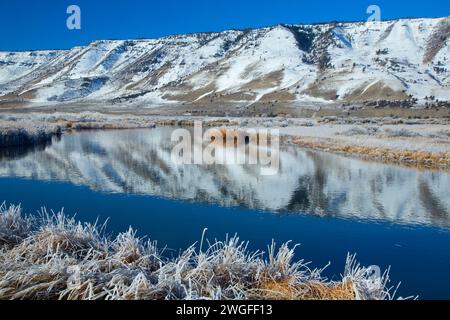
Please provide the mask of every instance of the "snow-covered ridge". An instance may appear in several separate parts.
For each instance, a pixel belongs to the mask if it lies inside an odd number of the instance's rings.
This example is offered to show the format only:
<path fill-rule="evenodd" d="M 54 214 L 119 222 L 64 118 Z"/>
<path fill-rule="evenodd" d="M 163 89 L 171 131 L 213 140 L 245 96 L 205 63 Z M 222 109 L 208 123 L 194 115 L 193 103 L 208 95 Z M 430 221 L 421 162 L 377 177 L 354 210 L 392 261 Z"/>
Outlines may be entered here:
<path fill-rule="evenodd" d="M 279 101 L 297 104 L 310 101 L 326 103 L 336 101 L 343 103 L 382 100 L 436 99 L 443 101 L 450 101 L 450 17 L 431 19 L 407 19 L 377 22 L 335 23 L 316 25 L 285 25 L 249 30 L 231 30 L 218 33 L 204 33 L 171 36 L 159 39 L 133 40 L 95 41 L 84 47 L 78 47 L 68 50 L 17 52 L 0 52 L 0 101 L 49 103 L 54 102 L 85 102 L 132 103 L 152 105 L 183 102 L 194 103 L 235 102 L 247 105 Z"/>

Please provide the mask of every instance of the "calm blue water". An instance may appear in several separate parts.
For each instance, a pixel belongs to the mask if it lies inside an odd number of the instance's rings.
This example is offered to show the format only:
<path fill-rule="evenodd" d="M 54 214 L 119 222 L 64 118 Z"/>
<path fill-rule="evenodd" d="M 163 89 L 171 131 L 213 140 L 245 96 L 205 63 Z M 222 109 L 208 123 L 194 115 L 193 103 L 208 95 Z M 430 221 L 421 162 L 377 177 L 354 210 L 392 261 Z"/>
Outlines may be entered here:
<path fill-rule="evenodd" d="M 252 169 L 197 167 L 177 168 L 170 164 L 165 153 L 169 149 L 165 130 L 137 130 L 129 131 L 84 132 L 65 136 L 44 150 L 20 151 L 0 158 L 0 198 L 8 203 L 21 203 L 26 212 L 35 213 L 43 206 L 75 215 L 82 221 L 108 220 L 109 231 L 115 233 L 126 230 L 130 226 L 138 230 L 139 234 L 157 240 L 161 247 L 166 246 L 175 254 L 200 239 L 204 228 L 208 228 L 207 237 L 223 239 L 227 235 L 239 234 L 242 240 L 250 240 L 250 249 L 266 249 L 273 238 L 278 244 L 290 240 L 301 245 L 297 251 L 298 257 L 312 262 L 317 268 L 331 262 L 325 274 L 331 278 L 338 278 L 344 267 L 345 258 L 348 252 L 357 253 L 359 261 L 366 265 L 378 265 L 383 269 L 391 266 L 392 285 L 402 282 L 399 292 L 402 296 L 417 295 L 421 298 L 450 298 L 450 268 L 449 195 L 450 177 L 444 172 L 421 171 L 367 162 L 288 147 L 282 153 L 280 174 L 276 177 L 262 178 L 254 174 Z"/>

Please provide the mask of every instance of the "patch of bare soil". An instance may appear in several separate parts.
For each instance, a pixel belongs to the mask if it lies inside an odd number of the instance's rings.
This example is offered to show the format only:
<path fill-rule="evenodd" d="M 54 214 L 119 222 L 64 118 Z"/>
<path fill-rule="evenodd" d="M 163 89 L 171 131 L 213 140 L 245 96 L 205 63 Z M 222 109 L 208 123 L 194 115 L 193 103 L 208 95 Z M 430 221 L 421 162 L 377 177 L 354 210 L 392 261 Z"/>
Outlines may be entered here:
<path fill-rule="evenodd" d="M 345 97 L 345 101 L 352 102 L 358 101 L 363 102 L 367 101 L 388 100 L 406 100 L 410 97 L 404 92 L 394 90 L 388 86 L 382 81 L 378 81 L 377 83 L 371 85 L 367 84 L 359 88 L 354 91 L 349 95 Z M 370 87 L 366 86 L 370 85 Z"/>

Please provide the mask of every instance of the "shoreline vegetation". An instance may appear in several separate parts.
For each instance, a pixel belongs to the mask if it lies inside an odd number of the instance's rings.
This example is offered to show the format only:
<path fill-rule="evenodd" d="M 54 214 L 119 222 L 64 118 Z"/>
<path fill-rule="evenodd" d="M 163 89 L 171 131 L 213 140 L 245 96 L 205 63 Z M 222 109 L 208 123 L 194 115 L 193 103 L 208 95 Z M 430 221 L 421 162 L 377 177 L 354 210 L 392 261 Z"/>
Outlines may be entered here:
<path fill-rule="evenodd" d="M 434 169 L 445 169 L 450 170 L 450 152 L 429 152 L 417 150 L 401 150 L 379 147 L 371 147 L 360 145 L 355 146 L 347 144 L 340 144 L 337 140 L 327 139 L 322 140 L 318 139 L 293 138 L 292 143 L 306 148 L 310 148 L 315 150 L 319 150 L 357 157 L 369 160 L 377 161 L 385 163 L 403 165 L 408 167 L 412 167 Z"/>
<path fill-rule="evenodd" d="M 62 128 L 60 126 L 52 124 L 38 123 L 27 121 L 0 121 L 0 148 L 23 146 L 30 146 L 49 143 L 54 136 L 60 136 L 62 132 Z"/>
<path fill-rule="evenodd" d="M 66 131 L 113 129 L 153 128 L 157 126 L 191 127 L 195 121 L 202 121 L 203 127 L 236 128 L 256 128 L 279 129 L 284 142 L 304 147 L 338 153 L 348 156 L 355 156 L 370 160 L 426 168 L 450 170 L 450 120 L 445 118 L 407 119 L 386 117 L 380 118 L 354 118 L 334 117 L 306 118 L 230 118 L 181 116 L 177 117 L 163 116 L 148 116 L 128 114 L 109 114 L 96 112 L 66 113 L 0 114 L 0 147 L 5 150 L 9 147 L 45 144 L 51 142 L 54 136 L 58 137 Z"/>
<path fill-rule="evenodd" d="M 208 242 L 203 235 L 200 243 L 194 244 L 174 258 L 166 258 L 155 242 L 138 238 L 134 229 L 119 233 L 113 240 L 105 235 L 105 225 L 81 223 L 61 212 L 49 214 L 44 208 L 38 216 L 23 215 L 20 206 L 2 204 L 0 208 L 0 299 L 95 299 L 151 299 L 193 300 L 204 299 L 268 299 L 289 300 L 294 299 L 373 300 L 394 299 L 397 287 L 388 287 L 389 271 L 374 276 L 371 268 L 364 267 L 356 262 L 355 256 L 348 255 L 341 281 L 331 281 L 321 275 L 324 269 L 314 269 L 302 260 L 294 262 L 294 251 L 296 247 L 286 243 L 277 248 L 273 242 L 266 252 L 250 252 L 247 248 L 248 243 L 242 242 L 235 236 L 222 241 Z"/>

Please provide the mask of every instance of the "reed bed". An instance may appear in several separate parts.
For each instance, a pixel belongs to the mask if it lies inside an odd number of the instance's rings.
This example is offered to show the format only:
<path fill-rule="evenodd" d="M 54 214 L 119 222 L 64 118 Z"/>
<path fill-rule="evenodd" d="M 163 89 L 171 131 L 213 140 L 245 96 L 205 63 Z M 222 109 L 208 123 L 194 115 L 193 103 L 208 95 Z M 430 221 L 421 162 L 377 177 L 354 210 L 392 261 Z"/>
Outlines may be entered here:
<path fill-rule="evenodd" d="M 171 300 L 224 299 L 371 299 L 381 300 L 394 298 L 396 288 L 388 288 L 388 272 L 378 276 L 371 275 L 371 270 L 357 264 L 354 256 L 348 256 L 341 281 L 330 281 L 321 276 L 323 269 L 313 269 L 303 261 L 294 261 L 294 251 L 296 247 L 286 243 L 277 248 L 273 242 L 266 253 L 248 251 L 248 243 L 240 241 L 237 236 L 221 241 L 208 242 L 203 236 L 199 244 L 194 244 L 175 258 L 166 258 L 155 241 L 147 241 L 137 237 L 133 228 L 119 234 L 113 239 L 105 236 L 105 225 L 81 223 L 63 213 L 48 213 L 44 208 L 38 216 L 23 215 L 20 206 L 7 206 L 3 204 L 0 208 L 0 299 L 34 299 L 105 300 L 167 299 Z"/>

